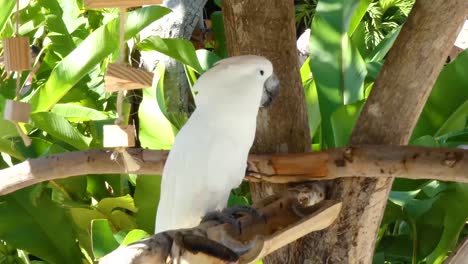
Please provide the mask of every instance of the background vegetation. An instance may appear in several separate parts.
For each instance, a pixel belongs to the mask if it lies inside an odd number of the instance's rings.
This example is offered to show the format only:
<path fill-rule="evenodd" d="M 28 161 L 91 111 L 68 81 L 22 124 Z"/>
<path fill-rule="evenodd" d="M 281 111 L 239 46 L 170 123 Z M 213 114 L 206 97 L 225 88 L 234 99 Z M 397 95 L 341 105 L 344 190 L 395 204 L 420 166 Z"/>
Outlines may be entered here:
<path fill-rule="evenodd" d="M 115 121 L 115 95 L 104 93 L 103 75 L 109 62 L 114 61 L 118 55 L 118 12 L 112 9 L 95 11 L 83 9 L 83 1 L 53 0 L 44 1 L 32 0 L 20 10 L 21 21 L 20 34 L 28 37 L 38 52 L 35 62 L 36 73 L 30 82 L 27 71 L 20 76 L 8 73 L 0 66 L 0 113 L 4 110 L 5 100 L 14 98 L 16 78 L 21 78 L 23 99 L 34 106 L 30 124 L 23 126 L 33 140 L 30 147 L 24 146 L 13 124 L 0 118 L 0 168 L 6 168 L 27 159 L 58 153 L 102 147 L 102 126 Z M 126 175 L 90 175 L 43 183 L 0 197 L 0 263 L 89 263 L 121 245 L 125 245 L 154 232 L 154 222 L 161 177 Z M 307 103 L 313 150 L 345 146 L 361 108 L 370 92 L 384 60 L 409 12 L 414 0 L 319 0 L 297 1 L 296 20 L 299 31 L 311 26 L 310 57 L 302 67 L 301 72 Z M 397 179 L 394 184 L 377 240 L 374 263 L 441 263 L 459 241 L 468 235 L 467 220 L 468 188 L 465 184 Z M 125 38 L 132 41 L 125 59 L 133 64 L 140 50 L 161 52 L 178 60 L 186 66 L 187 78 L 191 84 L 216 61 L 227 56 L 219 1 L 210 2 L 206 17 L 212 24 L 195 44 L 181 39 L 163 39 L 156 36 L 141 40 L 138 33 L 148 25 L 171 11 L 162 7 L 146 7 L 129 12 Z M 456 147 L 468 143 L 467 117 L 468 113 L 468 79 L 464 70 L 468 68 L 468 50 L 443 68 L 412 137 L 412 144 L 437 147 L 441 146 Z M 126 103 L 126 114 L 128 119 L 138 101 L 139 143 L 143 148 L 170 149 L 174 136 L 186 120 L 188 113 L 167 113 L 164 85 L 164 65 L 158 64 L 155 87 L 131 94 Z M 14 29 L 14 0 L 0 0 L 0 34 L 2 38 L 12 37 Z M 248 189 L 244 186 L 232 192 L 230 204 L 249 203 Z"/>

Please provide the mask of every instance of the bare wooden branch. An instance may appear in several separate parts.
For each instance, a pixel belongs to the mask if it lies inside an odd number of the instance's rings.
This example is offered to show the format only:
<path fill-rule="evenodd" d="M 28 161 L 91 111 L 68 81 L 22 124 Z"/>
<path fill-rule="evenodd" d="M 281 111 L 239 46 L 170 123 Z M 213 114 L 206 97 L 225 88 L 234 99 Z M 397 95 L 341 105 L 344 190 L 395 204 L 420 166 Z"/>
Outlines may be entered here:
<path fill-rule="evenodd" d="M 246 180 L 256 182 L 287 183 L 355 177 L 397 177 L 415 179 L 434 179 L 446 181 L 468 182 L 468 150 L 458 149 L 418 147 L 416 146 L 362 146 L 358 147 L 339 148 L 321 152 L 292 154 L 264 155 L 250 155 Z M 125 169 L 123 165 L 111 160 L 112 150 L 91 150 L 86 151 L 63 153 L 41 158 L 28 160 L 9 168 L 0 171 L 0 196 L 31 185 L 44 181 L 90 174 L 125 174 Z M 168 152 L 155 150 L 128 149 L 129 153 L 138 161 L 141 167 L 135 174 L 144 175 L 160 175 Z"/>
<path fill-rule="evenodd" d="M 31 185 L 45 181 L 89 174 L 114 174 L 125 173 L 125 169 L 122 162 L 118 163 L 111 160 L 112 150 L 87 150 L 89 151 L 68 152 L 36 159 L 30 159 L 14 166 L 0 171 L 0 194 L 6 194 Z M 167 156 L 167 151 L 156 151 L 136 149 L 128 149 L 129 153 L 140 163 L 141 167 L 138 171 L 138 174 L 160 174 Z"/>
<path fill-rule="evenodd" d="M 468 259 L 468 238 L 466 238 L 463 243 L 462 242 L 459 246 L 452 254 L 444 263 L 447 264 L 465 264 Z"/>
<path fill-rule="evenodd" d="M 100 263 L 105 264 L 110 263 L 123 264 L 146 263 L 165 263 L 168 258 L 174 263 L 252 263 L 308 233 L 326 228 L 333 223 L 338 216 L 341 208 L 341 202 L 326 200 L 311 206 L 302 206 L 297 193 L 287 191 L 280 195 L 268 198 L 262 202 L 262 207 L 258 209 L 262 213 L 262 217 L 245 216 L 240 219 L 241 227 L 241 233 L 235 230 L 231 225 L 214 222 L 203 223 L 196 228 L 172 231 L 157 234 L 148 239 L 143 240 L 124 248 L 120 248 L 101 259 Z"/>

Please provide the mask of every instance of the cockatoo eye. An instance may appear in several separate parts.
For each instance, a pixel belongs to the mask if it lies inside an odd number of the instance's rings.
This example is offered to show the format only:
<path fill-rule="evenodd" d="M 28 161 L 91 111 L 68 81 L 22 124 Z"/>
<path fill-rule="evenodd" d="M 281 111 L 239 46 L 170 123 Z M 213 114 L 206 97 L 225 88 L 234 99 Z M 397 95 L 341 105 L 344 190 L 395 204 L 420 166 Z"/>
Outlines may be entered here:
<path fill-rule="evenodd" d="M 265 75 L 264 74 L 264 71 L 262 70 L 259 71 L 261 76 Z"/>

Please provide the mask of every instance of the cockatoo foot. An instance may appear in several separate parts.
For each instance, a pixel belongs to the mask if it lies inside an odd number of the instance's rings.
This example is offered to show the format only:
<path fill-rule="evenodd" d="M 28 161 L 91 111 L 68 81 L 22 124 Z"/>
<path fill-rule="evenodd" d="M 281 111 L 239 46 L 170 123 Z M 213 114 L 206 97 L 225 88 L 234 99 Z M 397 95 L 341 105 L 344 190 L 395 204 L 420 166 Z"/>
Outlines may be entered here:
<path fill-rule="evenodd" d="M 266 224 L 266 216 L 260 211 L 254 207 L 243 205 L 237 205 L 232 207 L 224 209 L 223 213 L 232 215 L 233 216 L 237 218 L 242 216 L 249 215 L 255 218 L 259 218 L 263 219 Z"/>
<path fill-rule="evenodd" d="M 266 216 L 260 211 L 253 207 L 242 205 L 239 205 L 223 209 L 223 211 L 216 211 L 210 212 L 205 215 L 201 221 L 203 223 L 209 221 L 217 221 L 223 223 L 229 224 L 240 234 L 242 234 L 242 226 L 238 218 L 248 215 L 252 217 L 259 218 L 263 219 L 266 224 L 267 221 Z"/>
<path fill-rule="evenodd" d="M 221 223 L 225 223 L 230 225 L 240 234 L 242 233 L 241 224 L 239 220 L 232 214 L 226 213 L 225 213 L 223 209 L 223 212 L 217 211 L 210 212 L 208 213 L 202 218 L 201 223 L 207 222 L 210 221 L 216 221 Z"/>

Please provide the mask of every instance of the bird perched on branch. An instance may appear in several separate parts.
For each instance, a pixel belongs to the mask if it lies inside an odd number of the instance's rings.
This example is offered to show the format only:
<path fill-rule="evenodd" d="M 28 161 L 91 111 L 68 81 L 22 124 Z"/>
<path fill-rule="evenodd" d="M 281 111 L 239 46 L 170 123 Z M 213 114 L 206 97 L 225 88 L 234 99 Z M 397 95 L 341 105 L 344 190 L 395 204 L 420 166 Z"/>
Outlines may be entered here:
<path fill-rule="evenodd" d="M 273 67 L 270 61 L 263 57 L 250 55 L 227 58 L 220 61 L 211 69 L 201 76 L 193 88 L 198 93 L 195 97 L 196 109 L 176 137 L 175 142 L 166 162 L 163 173 L 160 199 L 157 212 L 155 232 L 158 233 L 173 229 L 190 228 L 198 225 L 203 217 L 209 212 L 221 210 L 226 207 L 231 189 L 239 186 L 245 174 L 248 154 L 254 140 L 257 114 L 260 107 L 269 105 L 279 92 L 279 81 L 273 71 Z"/>

